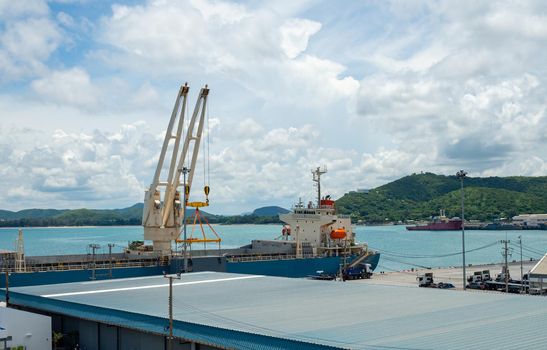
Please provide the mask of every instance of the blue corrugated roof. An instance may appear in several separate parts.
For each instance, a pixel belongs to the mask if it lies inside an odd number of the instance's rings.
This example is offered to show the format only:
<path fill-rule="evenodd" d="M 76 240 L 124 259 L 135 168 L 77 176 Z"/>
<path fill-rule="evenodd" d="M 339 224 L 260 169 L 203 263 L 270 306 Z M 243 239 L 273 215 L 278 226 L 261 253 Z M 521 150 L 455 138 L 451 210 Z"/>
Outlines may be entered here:
<path fill-rule="evenodd" d="M 208 344 L 239 348 L 283 349 L 328 346 L 342 348 L 382 348 L 386 347 L 424 349 L 440 348 L 450 349 L 491 347 L 510 349 L 526 344 L 532 347 L 539 344 L 547 344 L 547 333 L 542 330 L 547 321 L 547 301 L 541 297 L 479 293 L 324 281 L 315 281 L 269 277 L 258 277 L 218 273 L 195 273 L 182 276 L 182 280 L 175 281 L 174 296 L 175 335 Z M 12 301 L 20 304 L 89 319 L 165 334 L 167 307 L 167 280 L 160 276 L 145 278 L 13 288 Z"/>

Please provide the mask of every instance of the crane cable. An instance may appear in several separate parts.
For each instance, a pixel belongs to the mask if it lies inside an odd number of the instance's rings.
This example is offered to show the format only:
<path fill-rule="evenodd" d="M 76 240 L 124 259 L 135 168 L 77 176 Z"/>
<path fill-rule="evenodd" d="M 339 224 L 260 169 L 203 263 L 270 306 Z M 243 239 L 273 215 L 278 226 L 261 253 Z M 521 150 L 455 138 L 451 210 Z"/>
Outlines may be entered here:
<path fill-rule="evenodd" d="M 210 131 L 209 114 L 209 107 L 210 103 L 207 104 L 206 114 L 207 138 L 207 178 L 207 185 L 210 185 L 210 135 L 211 129 Z"/>
<path fill-rule="evenodd" d="M 185 117 L 182 122 L 183 122 L 183 131 L 182 140 L 185 140 L 184 132 L 188 129 L 190 123 L 190 119 L 188 114 L 189 112 L 189 107 L 187 102 L 186 104 L 186 108 Z M 188 142 L 188 148 L 185 156 L 184 163 L 184 167 L 188 168 L 189 166 L 189 148 L 190 144 Z M 194 169 L 190 169 L 191 172 Z M 189 137 L 192 135 L 188 135 Z M 186 182 L 184 185 L 186 186 Z"/>
<path fill-rule="evenodd" d="M 203 160 L 203 178 L 204 188 L 207 184 L 206 179 L 206 156 L 207 158 L 206 149 L 206 139 L 202 134 L 202 138 Z M 204 109 L 206 109 L 206 105 L 204 102 Z M 207 130 L 204 131 L 207 132 Z"/>
<path fill-rule="evenodd" d="M 406 265 L 417 267 L 425 269 L 431 269 L 431 267 L 412 263 L 401 260 L 396 259 L 388 257 L 383 257 L 383 259 L 388 261 L 400 263 Z"/>

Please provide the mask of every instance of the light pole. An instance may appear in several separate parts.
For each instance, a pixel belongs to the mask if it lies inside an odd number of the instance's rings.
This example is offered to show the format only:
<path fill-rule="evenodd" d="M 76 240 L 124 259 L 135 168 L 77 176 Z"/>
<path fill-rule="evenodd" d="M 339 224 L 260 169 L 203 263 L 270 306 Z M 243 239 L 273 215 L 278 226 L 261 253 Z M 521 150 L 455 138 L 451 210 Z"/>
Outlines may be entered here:
<path fill-rule="evenodd" d="M 182 171 L 183 175 L 184 185 L 183 208 L 183 237 L 184 241 L 183 246 L 183 252 L 184 256 L 183 263 L 183 270 L 186 274 L 188 271 L 187 246 L 187 236 L 186 213 L 186 209 L 187 201 L 189 193 L 189 187 L 186 183 L 186 177 L 188 173 L 192 170 L 186 167 L 183 167 Z"/>
<path fill-rule="evenodd" d="M 100 245 L 96 244 L 88 244 L 89 247 L 92 251 L 92 273 L 91 280 L 95 280 L 96 278 L 96 250 L 99 249 L 100 249 Z"/>
<path fill-rule="evenodd" d="M 169 306 L 169 333 L 168 346 L 168 350 L 172 350 L 173 332 L 173 297 L 172 293 L 173 279 L 181 279 L 181 275 L 182 274 L 178 273 L 175 275 L 168 275 L 164 273 L 164 277 L 169 279 L 169 296 L 168 300 Z"/>
<path fill-rule="evenodd" d="M 520 248 L 520 271 L 521 289 L 521 293 L 525 292 L 524 291 L 524 287 L 523 272 L 523 267 L 522 248 L 522 236 L 520 235 L 517 237 L 519 238 Z"/>
<path fill-rule="evenodd" d="M 467 174 L 464 170 L 461 170 L 456 173 L 457 178 L 460 179 L 461 187 L 461 213 L 462 245 L 462 256 L 463 278 L 463 290 L 466 290 L 466 272 L 465 249 L 465 230 L 464 207 L 464 192 L 463 181 Z"/>

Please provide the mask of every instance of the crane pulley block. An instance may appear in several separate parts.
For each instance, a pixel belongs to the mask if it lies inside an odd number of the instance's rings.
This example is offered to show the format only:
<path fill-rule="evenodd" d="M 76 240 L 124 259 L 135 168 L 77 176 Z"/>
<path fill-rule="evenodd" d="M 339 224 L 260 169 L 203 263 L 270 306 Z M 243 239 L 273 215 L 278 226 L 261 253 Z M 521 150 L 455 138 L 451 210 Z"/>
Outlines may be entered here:
<path fill-rule="evenodd" d="M 205 207 L 209 205 L 209 203 L 207 202 L 196 201 L 192 202 L 187 202 L 187 206 L 190 207 L 198 208 L 201 207 Z"/>

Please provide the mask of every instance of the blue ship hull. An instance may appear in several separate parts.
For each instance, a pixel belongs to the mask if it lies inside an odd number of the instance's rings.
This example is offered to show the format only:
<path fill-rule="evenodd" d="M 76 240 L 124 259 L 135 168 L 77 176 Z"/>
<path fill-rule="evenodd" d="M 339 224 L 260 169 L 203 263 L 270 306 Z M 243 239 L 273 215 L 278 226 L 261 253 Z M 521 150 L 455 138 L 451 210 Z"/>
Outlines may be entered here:
<path fill-rule="evenodd" d="M 230 262 L 224 257 L 205 257 L 191 259 L 192 271 L 213 271 L 246 274 L 254 274 L 298 278 L 317 275 L 321 273 L 331 275 L 336 275 L 343 261 L 343 257 L 323 257 L 296 259 L 287 259 L 239 262 Z M 43 272 L 9 273 L 9 282 L 11 287 L 90 281 L 93 274 L 91 269 L 84 270 L 52 271 Z M 108 269 L 95 269 L 95 277 L 98 281 L 113 278 L 123 278 L 148 276 L 162 274 L 163 272 L 174 273 L 181 271 L 183 266 L 183 261 L 180 257 L 171 261 L 170 265 L 166 266 L 135 267 L 129 268 L 113 268 L 111 278 Z M 381 254 L 377 253 L 366 258 L 362 263 L 368 263 L 374 271 L 378 263 Z M 0 288 L 5 288 L 5 279 L 0 277 Z M 351 262 L 351 257 L 347 262 Z"/>
<path fill-rule="evenodd" d="M 328 275 L 335 275 L 339 272 L 340 266 L 344 262 L 342 257 L 322 257 L 318 258 L 308 258 L 302 259 L 280 260 L 254 261 L 244 262 L 226 262 L 226 272 L 249 274 L 255 274 L 272 276 L 291 277 L 295 278 L 312 276 L 316 276 L 322 273 Z M 369 263 L 374 271 L 381 255 L 377 253 L 369 257 L 361 263 Z M 348 259 L 348 263 L 351 262 L 352 259 Z"/>

